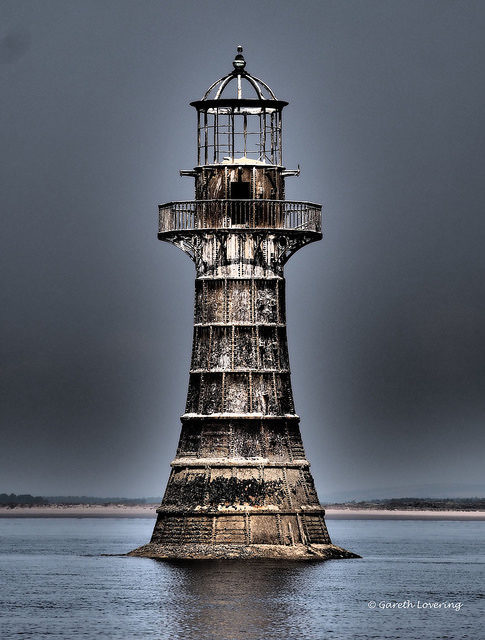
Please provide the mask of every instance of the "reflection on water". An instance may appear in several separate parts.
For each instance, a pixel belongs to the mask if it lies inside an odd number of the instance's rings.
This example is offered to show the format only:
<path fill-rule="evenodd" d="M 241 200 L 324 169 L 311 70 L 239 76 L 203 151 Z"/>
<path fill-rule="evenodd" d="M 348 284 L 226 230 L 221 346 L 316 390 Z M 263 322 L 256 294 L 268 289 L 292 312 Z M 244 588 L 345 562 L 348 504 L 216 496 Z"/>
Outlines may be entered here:
<path fill-rule="evenodd" d="M 166 594 L 162 593 L 160 599 L 161 618 L 181 637 L 189 637 L 234 638 L 264 638 L 268 637 L 293 638 L 296 630 L 299 638 L 305 635 L 301 625 L 308 621 L 308 617 L 302 616 L 305 598 L 311 600 L 311 594 L 307 594 L 311 582 L 312 565 L 299 563 L 279 563 L 275 561 L 253 561 L 246 563 L 235 561 L 218 561 L 216 562 L 178 563 L 172 562 L 168 563 L 156 562 L 163 585 L 168 570 L 173 583 L 177 585 L 176 597 L 167 602 Z"/>
<path fill-rule="evenodd" d="M 343 546 L 363 555 L 363 559 L 337 560 L 324 563 L 261 561 L 162 562 L 143 558 L 101 556 L 105 553 L 123 553 L 140 545 L 151 534 L 152 520 L 108 519 L 0 519 L 0 635 L 3 640 L 22 638 L 41 640 L 92 640 L 100 638 L 115 640 L 320 640 L 334 637 L 338 640 L 369 640 L 373 638 L 422 640 L 424 627 L 428 638 L 480 638 L 483 612 L 483 570 L 485 563 L 482 543 L 485 526 L 484 522 L 332 521 L 332 536 Z M 385 610 L 368 608 L 368 601 L 399 601 L 407 598 L 436 601 L 446 600 L 464 603 L 461 610 Z"/>

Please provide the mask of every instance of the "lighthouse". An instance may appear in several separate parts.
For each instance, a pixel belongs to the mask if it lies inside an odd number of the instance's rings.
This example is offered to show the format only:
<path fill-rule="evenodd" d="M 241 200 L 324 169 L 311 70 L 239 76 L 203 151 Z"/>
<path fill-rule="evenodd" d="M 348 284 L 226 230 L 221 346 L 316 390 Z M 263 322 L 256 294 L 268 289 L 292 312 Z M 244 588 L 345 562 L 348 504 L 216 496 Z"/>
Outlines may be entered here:
<path fill-rule="evenodd" d="M 159 205 L 158 239 L 176 245 L 194 261 L 196 274 L 193 343 L 186 404 L 178 447 L 150 542 L 131 554 L 156 558 L 259 558 L 324 559 L 357 557 L 331 542 L 303 445 L 292 393 L 286 331 L 284 266 L 290 257 L 305 245 L 322 239 L 320 204 L 285 200 L 285 178 L 300 173 L 283 165 L 282 112 L 288 102 L 278 99 L 268 85 L 247 71 L 242 47 L 238 47 L 231 72 L 212 84 L 201 99 L 191 103 L 197 114 L 197 167 L 180 173 L 195 179 L 195 199 Z"/>

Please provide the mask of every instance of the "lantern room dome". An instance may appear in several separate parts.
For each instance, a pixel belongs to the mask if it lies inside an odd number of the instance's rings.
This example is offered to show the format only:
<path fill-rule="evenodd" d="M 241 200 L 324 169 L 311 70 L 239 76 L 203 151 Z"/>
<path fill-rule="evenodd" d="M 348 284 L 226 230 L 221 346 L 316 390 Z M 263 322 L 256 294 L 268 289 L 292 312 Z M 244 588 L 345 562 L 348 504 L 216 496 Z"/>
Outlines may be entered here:
<path fill-rule="evenodd" d="M 251 113 L 251 108 L 264 106 L 267 111 L 273 108 L 280 109 L 289 103 L 278 100 L 272 89 L 263 81 L 245 70 L 246 62 L 242 54 L 243 46 L 238 46 L 236 55 L 232 63 L 234 68 L 231 72 L 220 78 L 209 87 L 201 100 L 192 102 L 191 105 L 197 108 L 204 108 L 218 107 L 238 105 L 241 110 Z"/>
<path fill-rule="evenodd" d="M 253 76 L 245 70 L 246 62 L 242 54 L 243 48 L 238 45 L 237 53 L 233 62 L 233 71 L 219 79 L 210 86 L 203 96 L 203 100 L 218 100 L 226 98 L 268 100 L 278 100 L 270 87 L 260 79 Z"/>

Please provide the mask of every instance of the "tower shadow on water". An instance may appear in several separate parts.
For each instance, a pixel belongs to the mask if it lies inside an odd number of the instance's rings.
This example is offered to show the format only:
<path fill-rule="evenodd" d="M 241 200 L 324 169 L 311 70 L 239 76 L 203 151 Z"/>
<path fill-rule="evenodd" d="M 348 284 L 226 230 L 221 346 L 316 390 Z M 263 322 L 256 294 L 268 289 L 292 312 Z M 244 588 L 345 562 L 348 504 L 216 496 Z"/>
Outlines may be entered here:
<path fill-rule="evenodd" d="M 286 332 L 284 264 L 298 249 L 321 238 L 321 206 L 313 203 L 285 201 L 285 178 L 300 172 L 284 168 L 282 157 L 282 109 L 289 103 L 277 99 L 267 84 L 246 72 L 242 48 L 238 47 L 233 71 L 213 84 L 201 100 L 191 103 L 198 113 L 198 166 L 180 174 L 195 177 L 195 200 L 164 204 L 159 207 L 159 239 L 176 245 L 191 257 L 196 267 L 194 328 L 188 397 L 177 451 L 150 543 L 132 551 L 132 555 L 160 558 L 260 558 L 323 559 L 358 557 L 331 543 L 302 442 L 292 396 Z"/>

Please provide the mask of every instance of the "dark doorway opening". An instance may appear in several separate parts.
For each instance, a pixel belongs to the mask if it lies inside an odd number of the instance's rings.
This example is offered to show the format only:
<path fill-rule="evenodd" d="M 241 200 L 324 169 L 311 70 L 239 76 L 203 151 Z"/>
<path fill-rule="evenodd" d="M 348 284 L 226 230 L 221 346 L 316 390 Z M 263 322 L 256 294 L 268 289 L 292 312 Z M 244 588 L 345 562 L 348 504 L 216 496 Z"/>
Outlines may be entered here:
<path fill-rule="evenodd" d="M 246 182 L 240 181 L 242 182 L 230 182 L 230 199 L 250 199 L 250 182 Z"/>

